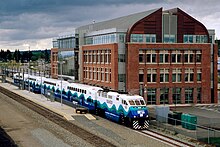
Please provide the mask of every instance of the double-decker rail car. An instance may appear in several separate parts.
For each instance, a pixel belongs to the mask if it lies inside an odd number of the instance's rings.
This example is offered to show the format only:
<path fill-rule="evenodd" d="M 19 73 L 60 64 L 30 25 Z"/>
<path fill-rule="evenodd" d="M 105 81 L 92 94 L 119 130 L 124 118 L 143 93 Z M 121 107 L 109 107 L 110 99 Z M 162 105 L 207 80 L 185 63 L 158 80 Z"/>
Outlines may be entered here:
<path fill-rule="evenodd" d="M 13 76 L 13 81 L 15 85 L 17 85 L 21 84 L 24 79 L 25 82 L 26 78 L 27 80 L 28 74 L 24 74 L 24 78 L 22 73 L 18 74 L 20 73 L 15 73 Z"/>
<path fill-rule="evenodd" d="M 41 92 L 41 85 L 46 78 L 45 77 L 41 77 L 37 76 L 29 75 L 25 82 L 25 86 L 27 87 L 26 90 L 29 86 L 30 88 L 30 89 L 32 92 L 40 94 Z"/>
<path fill-rule="evenodd" d="M 65 92 L 67 91 L 67 87 L 69 84 L 69 82 L 65 81 L 63 81 L 55 79 L 45 78 L 47 79 L 44 79 L 43 83 L 41 88 L 42 94 L 46 95 L 51 94 L 55 96 L 53 97 L 60 99 L 61 97 L 61 86 L 62 88 L 62 99 L 67 100 L 68 100 L 68 96 Z"/>

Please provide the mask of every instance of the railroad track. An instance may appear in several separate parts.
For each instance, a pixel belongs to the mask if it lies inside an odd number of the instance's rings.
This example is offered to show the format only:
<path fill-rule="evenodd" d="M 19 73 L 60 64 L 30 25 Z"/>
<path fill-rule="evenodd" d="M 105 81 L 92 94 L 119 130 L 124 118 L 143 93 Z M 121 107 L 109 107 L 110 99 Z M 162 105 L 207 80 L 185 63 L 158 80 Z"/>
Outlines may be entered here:
<path fill-rule="evenodd" d="M 63 118 L 64 117 L 44 107 L 29 100 L 19 95 L 0 86 L 0 89 L 1 93 L 2 93 L 20 103 L 32 110 L 43 116 L 51 121 L 55 123 L 61 127 L 67 130 L 73 134 L 81 138 L 92 145 L 95 146 L 101 147 L 102 146 L 114 147 L 115 145 L 107 141 L 100 137 L 89 132 L 78 126 L 77 126 Z"/>
<path fill-rule="evenodd" d="M 178 140 L 175 139 L 161 134 L 157 132 L 150 130 L 142 130 L 138 132 L 147 136 L 161 141 L 162 142 L 163 142 L 171 146 L 178 147 L 193 147 L 195 146 L 188 143 Z"/>

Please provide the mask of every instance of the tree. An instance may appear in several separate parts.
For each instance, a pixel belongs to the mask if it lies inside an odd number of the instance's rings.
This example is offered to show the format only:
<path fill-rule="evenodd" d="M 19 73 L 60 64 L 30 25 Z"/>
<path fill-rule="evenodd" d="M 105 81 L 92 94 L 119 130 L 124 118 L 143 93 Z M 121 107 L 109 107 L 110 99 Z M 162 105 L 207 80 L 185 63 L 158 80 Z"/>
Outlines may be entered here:
<path fill-rule="evenodd" d="M 6 60 L 10 61 L 11 59 L 12 61 L 12 55 L 9 49 L 8 51 L 7 49 L 6 54 Z"/>
<path fill-rule="evenodd" d="M 47 50 L 48 49 L 45 49 L 44 54 L 45 58 L 45 62 L 49 62 L 50 58 L 50 56 Z"/>
<path fill-rule="evenodd" d="M 20 51 L 19 50 L 15 50 L 14 54 L 14 58 L 16 62 L 20 62 L 19 61 L 21 57 Z"/>

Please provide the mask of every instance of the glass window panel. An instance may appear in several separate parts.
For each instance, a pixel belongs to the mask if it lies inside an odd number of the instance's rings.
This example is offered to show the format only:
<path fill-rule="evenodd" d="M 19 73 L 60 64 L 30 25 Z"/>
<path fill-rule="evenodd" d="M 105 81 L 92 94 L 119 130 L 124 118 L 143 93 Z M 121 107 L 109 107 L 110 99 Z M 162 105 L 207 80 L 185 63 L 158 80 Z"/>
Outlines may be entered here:
<path fill-rule="evenodd" d="M 152 82 L 156 82 L 156 81 L 157 77 L 156 79 L 157 75 L 156 74 L 152 74 L 153 78 L 152 76 Z"/>
<path fill-rule="evenodd" d="M 190 35 L 188 36 L 189 38 L 188 42 L 191 43 L 193 43 L 193 35 Z"/>

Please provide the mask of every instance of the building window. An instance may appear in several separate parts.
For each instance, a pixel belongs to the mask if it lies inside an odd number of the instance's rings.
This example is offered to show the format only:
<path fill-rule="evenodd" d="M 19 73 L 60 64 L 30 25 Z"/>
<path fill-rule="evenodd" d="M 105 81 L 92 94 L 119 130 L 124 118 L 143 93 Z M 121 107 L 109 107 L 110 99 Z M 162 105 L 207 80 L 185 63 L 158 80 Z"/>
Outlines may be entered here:
<path fill-rule="evenodd" d="M 172 91 L 173 95 L 172 98 L 173 96 L 173 103 L 176 104 L 181 104 L 181 88 L 173 88 L 173 93 Z"/>
<path fill-rule="evenodd" d="M 145 70 L 141 69 L 139 71 L 139 82 L 142 82 L 140 83 L 144 82 L 144 71 Z"/>
<path fill-rule="evenodd" d="M 166 88 L 161 88 L 160 91 L 160 104 L 169 104 L 169 88 L 164 87 Z"/>
<path fill-rule="evenodd" d="M 202 76 L 202 71 L 203 70 L 199 69 L 197 71 L 197 82 L 201 82 Z"/>
<path fill-rule="evenodd" d="M 181 82 L 181 81 L 182 75 L 181 77 L 182 73 L 182 70 L 180 69 L 173 69 L 172 72 L 172 82 Z"/>
<path fill-rule="evenodd" d="M 201 51 L 196 51 L 196 61 L 197 63 L 201 63 L 201 57 L 202 59 Z"/>
<path fill-rule="evenodd" d="M 109 75 L 108 70 L 109 69 L 105 69 L 105 81 L 108 82 L 109 80 L 108 73 Z"/>
<path fill-rule="evenodd" d="M 184 35 L 183 39 L 184 37 L 184 43 L 208 43 L 208 37 L 205 35 Z"/>
<path fill-rule="evenodd" d="M 171 55 L 171 62 L 174 63 L 181 63 L 181 52 L 179 51 L 173 51 Z"/>
<path fill-rule="evenodd" d="M 164 43 L 175 43 L 176 42 L 176 38 L 175 35 L 165 34 L 164 35 Z"/>
<path fill-rule="evenodd" d="M 184 54 L 184 62 L 187 63 L 193 63 L 194 61 L 194 57 L 193 59 L 194 55 L 193 51 L 185 51 Z"/>
<path fill-rule="evenodd" d="M 156 43 L 156 34 L 147 34 L 143 36 L 146 37 L 146 43 Z"/>
<path fill-rule="evenodd" d="M 169 60 L 169 56 L 168 51 L 161 51 L 159 54 L 159 62 L 162 63 L 168 63 L 169 62 L 168 58 Z"/>
<path fill-rule="evenodd" d="M 147 72 L 147 82 L 150 83 L 155 83 L 157 78 L 157 70 L 155 69 L 148 69 Z"/>
<path fill-rule="evenodd" d="M 185 69 L 185 82 L 194 82 L 194 70 L 192 69 Z"/>
<path fill-rule="evenodd" d="M 160 82 L 169 82 L 169 69 L 160 69 Z"/>
<path fill-rule="evenodd" d="M 118 82 L 125 82 L 125 74 L 118 74 Z"/>
<path fill-rule="evenodd" d="M 96 80 L 97 80 L 97 76 L 96 73 L 97 75 L 96 69 L 95 67 L 93 70 L 93 79 Z"/>
<path fill-rule="evenodd" d="M 125 34 L 119 34 L 119 43 L 124 43 L 125 41 Z"/>
<path fill-rule="evenodd" d="M 193 103 L 193 88 L 186 88 L 185 91 L 185 102 L 186 104 L 191 103 Z"/>
<path fill-rule="evenodd" d="M 90 79 L 91 81 L 93 79 L 92 74 L 93 76 L 93 70 L 92 69 L 94 68 L 90 68 Z"/>
<path fill-rule="evenodd" d="M 143 34 L 131 34 L 131 42 L 143 42 Z"/>
<path fill-rule="evenodd" d="M 197 88 L 197 103 L 201 103 L 201 97 L 202 93 L 201 92 L 201 88 Z"/>
<path fill-rule="evenodd" d="M 143 50 L 139 50 L 139 63 L 144 63 L 144 54 Z"/>
<path fill-rule="evenodd" d="M 118 62 L 125 62 L 125 54 L 118 54 Z"/>
<path fill-rule="evenodd" d="M 147 91 L 147 104 L 149 105 L 150 104 L 151 105 L 156 104 L 156 88 L 148 88 Z"/>
<path fill-rule="evenodd" d="M 93 60 L 92 58 L 93 63 L 96 63 L 96 50 L 94 50 L 92 55 L 93 57 L 92 56 Z"/>
<path fill-rule="evenodd" d="M 147 64 L 152 63 L 156 63 L 156 54 L 157 56 L 156 51 L 150 50 L 151 51 L 147 51 L 146 56 L 146 63 L 149 63 Z"/>

